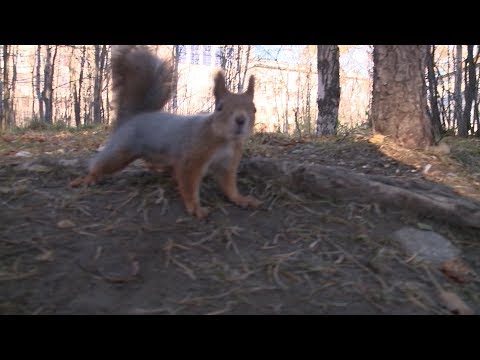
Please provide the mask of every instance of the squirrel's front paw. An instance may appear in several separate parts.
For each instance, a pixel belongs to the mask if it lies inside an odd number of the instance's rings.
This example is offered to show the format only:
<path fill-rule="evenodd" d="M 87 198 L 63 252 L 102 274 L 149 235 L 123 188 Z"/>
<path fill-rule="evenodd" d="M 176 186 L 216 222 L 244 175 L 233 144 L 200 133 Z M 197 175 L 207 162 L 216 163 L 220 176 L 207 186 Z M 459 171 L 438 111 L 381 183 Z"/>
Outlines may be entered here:
<path fill-rule="evenodd" d="M 252 196 L 239 196 L 232 201 L 237 205 L 241 207 L 247 207 L 256 208 L 262 204 L 262 202 Z"/>
<path fill-rule="evenodd" d="M 202 219 L 206 218 L 209 213 L 209 212 L 208 208 L 200 206 L 201 205 L 191 205 L 186 207 L 189 214 L 194 216 L 198 218 L 198 219 Z"/>
<path fill-rule="evenodd" d="M 205 207 L 198 207 L 195 212 L 195 216 L 200 219 L 204 219 L 209 214 L 209 210 Z"/>
<path fill-rule="evenodd" d="M 80 177 L 73 180 L 69 182 L 69 187 L 78 187 L 82 185 L 88 186 L 91 185 L 95 184 L 96 180 L 95 177 L 91 176 L 92 175 L 88 175 L 84 177 Z"/>

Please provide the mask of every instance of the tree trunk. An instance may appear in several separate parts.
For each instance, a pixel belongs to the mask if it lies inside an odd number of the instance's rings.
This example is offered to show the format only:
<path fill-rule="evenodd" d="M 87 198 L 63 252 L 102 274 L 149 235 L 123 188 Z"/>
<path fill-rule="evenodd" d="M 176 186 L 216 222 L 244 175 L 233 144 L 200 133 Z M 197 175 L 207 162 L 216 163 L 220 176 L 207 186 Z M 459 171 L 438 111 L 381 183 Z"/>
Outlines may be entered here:
<path fill-rule="evenodd" d="M 39 120 L 44 122 L 45 118 L 43 102 L 43 98 L 42 93 L 40 89 L 41 79 L 41 75 L 40 71 L 41 67 L 41 55 L 42 45 L 38 45 L 37 47 L 36 58 L 36 89 L 37 97 L 39 104 Z"/>
<path fill-rule="evenodd" d="M 465 138 L 468 134 L 468 129 L 467 125 L 464 121 L 462 108 L 463 110 L 462 101 L 463 100 L 462 93 L 462 45 L 456 45 L 455 72 L 455 87 L 454 98 L 455 104 L 454 117 L 458 127 L 458 135 Z"/>
<path fill-rule="evenodd" d="M 94 85 L 93 104 L 93 121 L 96 125 L 102 122 L 102 116 L 101 112 L 103 99 L 102 100 L 103 78 L 104 69 L 105 65 L 106 51 L 107 50 L 106 45 L 94 45 L 95 69 Z"/>
<path fill-rule="evenodd" d="M 476 72 L 474 58 L 473 53 L 473 49 L 474 45 L 467 45 L 466 73 L 466 77 L 465 86 L 465 106 L 463 114 L 463 119 L 464 125 L 467 129 L 467 134 L 464 136 L 468 135 L 468 131 L 472 128 L 471 123 L 471 115 L 473 102 L 476 96 Z"/>
<path fill-rule="evenodd" d="M 318 87 L 318 95 L 317 99 L 318 109 L 317 127 L 316 131 L 317 135 L 336 135 L 337 131 L 338 116 L 340 97 L 339 59 L 339 49 L 337 45 L 317 45 Z"/>
<path fill-rule="evenodd" d="M 429 93 L 430 106 L 433 132 L 435 140 L 438 141 L 440 138 L 443 131 L 440 116 L 438 101 L 439 96 L 438 91 L 438 87 L 437 78 L 435 72 L 435 63 L 434 59 L 435 51 L 435 44 L 427 47 L 427 65 L 428 71 Z"/>
<path fill-rule="evenodd" d="M 44 68 L 44 89 L 42 93 L 42 97 L 44 102 L 45 108 L 45 122 L 51 124 L 53 123 L 53 87 L 54 71 L 55 61 L 57 53 L 58 47 L 57 45 L 54 46 L 53 57 L 52 54 L 52 48 L 47 44 L 45 67 Z"/>
<path fill-rule="evenodd" d="M 480 78 L 480 72 L 479 70 L 479 74 L 476 79 L 475 95 L 474 106 L 474 122 L 476 123 L 477 129 L 475 135 L 479 137 L 480 137 L 480 111 L 479 107 L 480 103 L 480 94 L 479 90 Z M 476 68 L 477 67 L 479 56 L 480 58 L 480 45 L 477 45 L 477 52 L 474 63 Z"/>
<path fill-rule="evenodd" d="M 10 115 L 8 125 L 10 129 L 16 125 L 15 100 L 15 94 L 17 79 L 17 62 L 18 46 L 14 47 L 12 44 L 11 48 L 12 70 L 12 75 L 10 95 Z"/>
<path fill-rule="evenodd" d="M 245 82 L 250 60 L 251 45 L 240 45 L 236 47 L 238 52 L 237 63 L 237 70 L 236 68 L 238 79 L 237 92 L 243 92 Z M 245 53 L 245 56 L 242 55 Z"/>
<path fill-rule="evenodd" d="M 7 45 L 3 45 L 3 118 L 2 120 L 3 124 L 3 128 L 7 128 L 11 124 L 12 110 L 11 105 L 10 82 L 9 78 L 10 74 L 9 72 L 10 62 L 10 56 L 11 46 Z"/>
<path fill-rule="evenodd" d="M 74 113 L 76 126 L 78 129 L 81 125 L 81 106 L 82 90 L 84 71 L 84 66 L 86 58 L 86 47 L 87 46 L 83 45 L 81 54 L 80 63 L 80 71 L 78 81 L 78 91 L 76 84 L 74 87 Z"/>
<path fill-rule="evenodd" d="M 106 98 L 104 103 L 102 100 L 102 111 L 105 125 L 109 125 L 110 123 L 110 103 L 109 94 L 111 74 L 110 67 L 110 60 L 109 55 L 111 51 L 111 47 L 110 45 L 107 49 L 105 57 L 105 78 L 104 76 L 105 84 L 104 89 L 101 91 L 105 91 L 106 95 Z"/>
<path fill-rule="evenodd" d="M 173 67 L 173 71 L 172 94 L 172 111 L 173 113 L 177 113 L 178 107 L 178 90 L 179 70 L 180 48 L 181 45 L 174 45 L 172 51 Z"/>
<path fill-rule="evenodd" d="M 234 56 L 235 50 L 233 45 L 224 45 L 221 49 L 221 67 L 225 73 L 225 81 L 227 89 L 232 90 L 235 86 L 236 72 L 237 66 L 234 66 Z"/>
<path fill-rule="evenodd" d="M 374 71 L 372 105 L 372 123 L 374 131 L 386 136 L 392 137 L 398 144 L 410 148 L 425 148 L 433 144 L 432 123 L 427 111 L 427 102 L 425 78 L 425 65 L 427 45 L 375 45 L 374 50 Z"/>

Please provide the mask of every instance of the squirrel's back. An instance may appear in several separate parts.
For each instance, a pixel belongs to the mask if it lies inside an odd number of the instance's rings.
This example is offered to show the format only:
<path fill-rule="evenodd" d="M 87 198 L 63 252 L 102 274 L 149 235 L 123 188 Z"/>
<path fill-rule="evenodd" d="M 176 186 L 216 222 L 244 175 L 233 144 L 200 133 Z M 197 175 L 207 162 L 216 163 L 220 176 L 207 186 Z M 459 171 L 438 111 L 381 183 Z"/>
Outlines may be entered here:
<path fill-rule="evenodd" d="M 116 120 L 113 126 L 116 128 L 136 115 L 147 112 L 162 110 L 170 98 L 172 90 L 173 72 L 171 64 L 155 55 L 145 46 L 126 45 L 116 45 L 112 47 L 111 63 L 113 100 L 115 105 L 115 116 Z"/>

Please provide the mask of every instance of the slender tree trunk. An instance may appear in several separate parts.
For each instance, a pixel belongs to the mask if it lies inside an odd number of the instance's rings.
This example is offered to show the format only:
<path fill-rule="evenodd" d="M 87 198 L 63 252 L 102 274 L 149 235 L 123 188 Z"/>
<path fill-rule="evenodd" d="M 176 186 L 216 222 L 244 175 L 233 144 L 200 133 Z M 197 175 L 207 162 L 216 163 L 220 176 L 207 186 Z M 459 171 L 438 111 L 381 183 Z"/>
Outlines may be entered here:
<path fill-rule="evenodd" d="M 111 50 L 111 46 L 110 45 L 107 49 L 105 57 L 105 78 L 104 76 L 105 81 L 105 85 L 103 90 L 106 94 L 106 97 L 105 104 L 102 100 L 102 111 L 105 124 L 109 125 L 110 123 L 110 103 L 109 94 L 111 74 L 110 69 L 110 62 L 109 55 Z M 157 51 L 158 53 L 158 48 Z"/>
<path fill-rule="evenodd" d="M 317 127 L 316 131 L 317 135 L 336 135 L 337 131 L 338 115 L 340 96 L 339 60 L 339 49 L 337 45 L 317 45 L 318 75 L 318 95 L 317 99 L 318 109 Z"/>
<path fill-rule="evenodd" d="M 93 102 L 93 121 L 96 125 L 102 122 L 101 109 L 103 100 L 101 95 L 103 87 L 103 76 L 105 64 L 106 52 L 106 45 L 94 45 L 95 69 L 94 87 Z"/>
<path fill-rule="evenodd" d="M 456 45 L 455 72 L 455 90 L 454 94 L 455 106 L 455 112 L 454 116 L 458 127 L 458 135 L 465 138 L 468 134 L 468 129 L 467 125 L 464 121 L 462 108 L 463 110 L 462 101 L 463 100 L 462 93 L 462 45 Z"/>
<path fill-rule="evenodd" d="M 242 92 L 243 90 L 246 76 L 250 59 L 251 45 L 238 45 L 236 48 L 236 67 L 234 71 L 237 85 L 237 92 Z"/>
<path fill-rule="evenodd" d="M 426 45 L 375 45 L 374 50 L 374 71 L 372 105 L 372 121 L 374 131 L 386 136 L 390 136 L 400 145 L 411 148 L 425 148 L 433 144 L 432 122 L 427 112 L 427 100 L 425 79 Z"/>
<path fill-rule="evenodd" d="M 41 70 L 42 45 L 38 45 L 37 47 L 36 58 L 36 89 L 37 97 L 39 104 L 39 120 L 41 121 L 45 121 L 45 118 L 43 102 L 43 97 L 42 93 L 40 89 L 41 79 L 41 75 L 40 68 Z"/>
<path fill-rule="evenodd" d="M 480 111 L 479 107 L 480 103 L 480 94 L 479 90 L 480 80 L 480 71 L 479 69 L 479 73 L 476 79 L 475 95 L 474 114 L 474 120 L 477 126 L 477 129 L 475 135 L 480 137 Z M 475 68 L 477 67 L 479 56 L 480 58 L 480 45 L 477 45 L 477 53 L 475 59 Z"/>
<path fill-rule="evenodd" d="M 16 121 L 15 98 L 15 94 L 17 79 L 17 62 L 18 46 L 11 45 L 11 49 L 12 53 L 11 52 L 12 66 L 12 75 L 10 95 L 10 112 L 11 112 L 8 126 L 11 128 L 15 126 L 16 125 Z"/>
<path fill-rule="evenodd" d="M 177 113 L 178 109 L 178 89 L 179 71 L 180 45 L 174 45 L 172 50 L 173 54 L 172 53 L 173 64 L 173 68 L 174 74 L 173 72 L 172 93 L 172 111 L 173 113 Z"/>
<path fill-rule="evenodd" d="M 452 114 L 452 94 L 450 88 L 451 90 L 451 60 L 452 54 L 451 56 L 450 46 L 447 46 L 447 113 L 447 117 L 448 129 L 455 129 L 455 118 Z"/>
<path fill-rule="evenodd" d="M 3 45 L 3 128 L 7 128 L 11 123 L 12 112 L 11 103 L 10 82 L 9 78 L 10 74 L 9 70 L 10 66 L 10 56 L 11 46 L 7 45 Z"/>
<path fill-rule="evenodd" d="M 428 71 L 429 91 L 429 95 L 433 132 L 435 140 L 439 140 L 443 131 L 442 132 L 442 127 L 438 102 L 439 95 L 438 94 L 438 86 L 437 79 L 435 73 L 435 63 L 434 59 L 435 51 L 435 44 L 427 47 L 427 67 Z"/>
<path fill-rule="evenodd" d="M 75 121 L 77 128 L 81 126 L 81 107 L 82 91 L 84 72 L 84 68 L 86 57 L 86 47 L 84 44 L 81 51 L 80 66 L 80 71 L 78 81 L 78 91 L 75 85 L 74 98 L 74 109 Z"/>
<path fill-rule="evenodd" d="M 311 114 L 311 77 L 312 71 L 311 73 L 311 68 L 310 66 L 309 71 L 307 74 L 306 85 L 306 95 L 305 108 L 304 123 L 308 132 L 308 135 L 311 135 L 312 131 Z"/>
<path fill-rule="evenodd" d="M 472 119 L 471 114 L 472 110 L 473 102 L 476 96 L 475 89 L 476 91 L 476 72 L 474 58 L 473 53 L 473 49 L 474 45 L 468 45 L 467 48 L 466 71 L 466 75 L 465 88 L 465 106 L 463 114 L 463 119 L 464 125 L 467 129 L 467 134 L 464 136 L 467 136 L 469 131 L 472 127 L 471 120 Z"/>
<path fill-rule="evenodd" d="M 44 89 L 42 95 L 45 107 L 45 122 L 52 124 L 53 122 L 53 82 L 54 76 L 55 62 L 57 54 L 58 46 L 56 45 L 54 46 L 53 55 L 52 54 L 52 49 L 50 45 L 47 45 L 45 66 L 44 69 Z"/>
<path fill-rule="evenodd" d="M 221 49 L 221 67 L 225 73 L 225 81 L 227 89 L 231 89 L 235 86 L 234 81 L 236 77 L 236 70 L 234 65 L 234 56 L 235 50 L 233 45 L 224 45 Z"/>
<path fill-rule="evenodd" d="M 35 73 L 36 63 L 36 59 L 34 58 L 31 74 L 31 78 L 32 102 L 32 107 L 31 114 L 32 114 L 31 118 L 32 120 L 36 119 L 35 106 Z"/>

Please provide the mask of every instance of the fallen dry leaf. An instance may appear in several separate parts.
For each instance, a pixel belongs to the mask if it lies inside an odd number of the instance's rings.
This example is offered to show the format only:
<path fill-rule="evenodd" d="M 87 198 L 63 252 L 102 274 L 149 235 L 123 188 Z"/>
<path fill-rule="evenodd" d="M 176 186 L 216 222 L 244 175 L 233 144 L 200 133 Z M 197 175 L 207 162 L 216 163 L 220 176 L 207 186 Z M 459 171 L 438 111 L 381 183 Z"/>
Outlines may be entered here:
<path fill-rule="evenodd" d="M 385 136 L 379 134 L 375 134 L 369 139 L 367 140 L 371 143 L 376 144 L 382 144 L 384 142 Z"/>
<path fill-rule="evenodd" d="M 472 274 L 472 270 L 461 258 L 456 257 L 445 261 L 441 264 L 440 269 L 444 274 L 453 280 L 459 282 L 466 282 L 468 275 Z"/>
<path fill-rule="evenodd" d="M 67 220 L 62 220 L 57 223 L 57 226 L 60 228 L 70 228 L 75 226 L 75 225 L 71 220 L 65 219 Z"/>
<path fill-rule="evenodd" d="M 463 301 L 456 293 L 448 291 L 441 290 L 439 293 L 439 297 L 442 303 L 448 310 L 454 314 L 459 315 L 473 315 L 474 313 L 472 309 L 467 305 Z"/>

